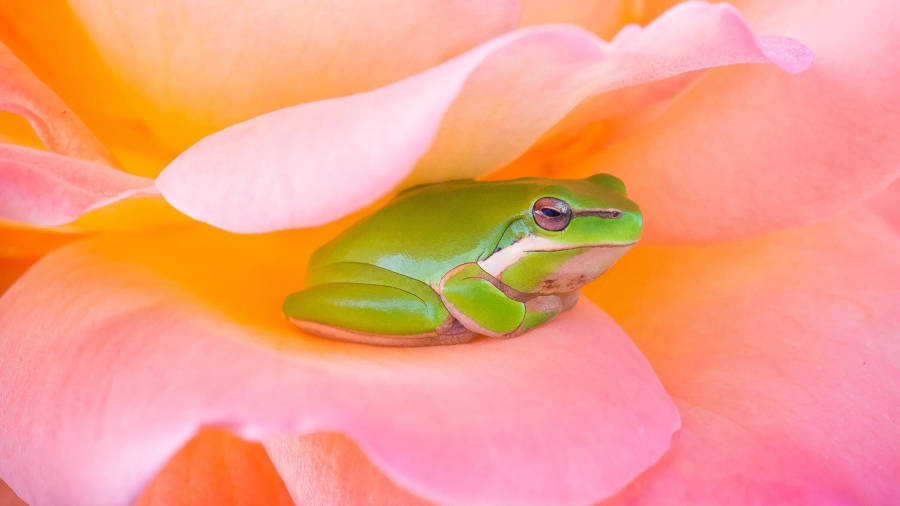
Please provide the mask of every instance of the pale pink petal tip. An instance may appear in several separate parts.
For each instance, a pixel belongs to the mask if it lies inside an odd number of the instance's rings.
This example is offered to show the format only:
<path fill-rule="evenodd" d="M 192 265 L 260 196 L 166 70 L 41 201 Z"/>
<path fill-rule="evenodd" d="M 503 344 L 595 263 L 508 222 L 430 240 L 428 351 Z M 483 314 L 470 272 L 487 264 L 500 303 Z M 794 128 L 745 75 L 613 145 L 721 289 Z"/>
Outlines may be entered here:
<path fill-rule="evenodd" d="M 793 39 L 784 37 L 764 36 L 758 36 L 757 43 L 760 49 L 770 61 L 789 73 L 794 74 L 800 73 L 805 71 L 811 66 L 814 56 L 812 51 L 805 45 Z"/>
<path fill-rule="evenodd" d="M 283 291 L 289 289 L 296 251 L 304 246 L 301 233 L 293 244 L 268 234 L 238 245 L 231 237 L 188 232 L 127 241 L 95 240 L 66 247 L 42 259 L 0 299 L 0 374 L 5 406 L 0 412 L 0 476 L 33 506 L 80 503 L 86 496 L 98 504 L 129 504 L 172 455 L 203 426 L 226 427 L 247 439 L 322 431 L 348 434 L 383 472 L 401 486 L 429 500 L 454 504 L 586 504 L 616 493 L 665 454 L 680 421 L 677 410 L 641 353 L 612 320 L 588 301 L 536 331 L 511 340 L 483 340 L 464 345 L 411 349 L 383 348 L 329 342 L 304 336 L 276 314 Z M 171 272 L 189 273 L 196 291 L 218 293 L 223 272 L 229 272 L 228 286 L 247 296 L 231 309 L 203 303 L 179 288 L 185 282 Z M 292 494 L 301 494 L 290 470 L 301 463 L 281 458 L 276 462 Z"/>
<path fill-rule="evenodd" d="M 42 226 L 53 226 L 71 222 L 86 212 L 129 197 L 158 194 L 151 179 L 135 176 L 104 165 L 31 148 L 7 144 L 0 144 L 0 218 Z"/>

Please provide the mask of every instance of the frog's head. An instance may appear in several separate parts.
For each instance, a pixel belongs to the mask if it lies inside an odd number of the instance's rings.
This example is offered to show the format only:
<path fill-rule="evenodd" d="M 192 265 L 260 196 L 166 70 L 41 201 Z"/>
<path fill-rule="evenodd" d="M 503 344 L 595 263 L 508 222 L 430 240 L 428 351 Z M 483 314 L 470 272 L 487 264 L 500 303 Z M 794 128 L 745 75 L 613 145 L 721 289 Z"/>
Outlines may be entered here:
<path fill-rule="evenodd" d="M 530 234 L 561 247 L 583 247 L 621 245 L 631 245 L 641 237 L 642 217 L 639 207 L 627 197 L 624 183 L 616 177 L 606 174 L 598 174 L 588 178 L 579 180 L 556 180 L 540 189 L 531 208 L 532 221 Z"/>
<path fill-rule="evenodd" d="M 483 268 L 514 289 L 528 293 L 562 293 L 574 291 L 602 274 L 641 237 L 642 217 L 639 207 L 627 197 L 623 181 L 608 174 L 598 174 L 581 180 L 533 180 L 544 184 L 536 185 L 527 217 L 520 219 L 509 228 L 491 256 L 481 262 Z"/>

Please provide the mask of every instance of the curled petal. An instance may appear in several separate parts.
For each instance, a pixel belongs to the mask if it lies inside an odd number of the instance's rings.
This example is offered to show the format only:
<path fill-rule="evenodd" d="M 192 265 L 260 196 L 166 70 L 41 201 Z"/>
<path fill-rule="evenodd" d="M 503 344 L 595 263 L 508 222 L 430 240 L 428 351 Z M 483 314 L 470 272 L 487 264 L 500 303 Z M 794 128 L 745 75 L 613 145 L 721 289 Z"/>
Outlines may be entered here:
<path fill-rule="evenodd" d="M 744 1 L 747 17 L 757 30 L 788 35 L 803 41 L 816 53 L 816 62 L 801 76 L 789 76 L 764 66 L 743 66 L 711 71 L 651 125 L 574 167 L 574 175 L 609 169 L 628 182 L 630 194 L 643 205 L 646 239 L 659 242 L 714 241 L 748 236 L 824 220 L 866 199 L 900 174 L 900 88 L 894 84 L 900 79 L 900 32 L 896 30 L 896 3 L 892 0 L 879 0 L 859 3 L 803 1 Z"/>
<path fill-rule="evenodd" d="M 41 260 L 0 298 L 0 374 L 5 408 L 0 413 L 0 476 L 31 504 L 69 504 L 87 496 L 98 503 L 129 503 L 167 459 L 203 426 L 224 427 L 247 439 L 322 431 L 348 434 L 384 473 L 405 488 L 428 499 L 457 504 L 505 503 L 582 504 L 614 493 L 663 455 L 680 421 L 672 403 L 636 347 L 609 317 L 587 301 L 534 332 L 509 340 L 483 340 L 465 345 L 407 349 L 373 347 L 315 339 L 298 332 L 280 313 L 282 297 L 299 287 L 303 259 L 312 247 L 310 232 L 243 237 L 200 229 L 187 231 L 91 239 L 64 247 Z M 279 463 L 287 481 L 291 462 Z"/>
<path fill-rule="evenodd" d="M 731 7 L 692 3 L 671 11 L 643 30 L 633 28 L 610 44 L 581 29 L 564 25 L 526 28 L 498 37 L 435 68 L 372 92 L 294 106 L 244 122 L 207 137 L 183 153 L 164 170 L 156 182 L 167 201 L 187 215 L 234 232 L 263 232 L 324 223 L 372 203 L 405 178 L 407 185 L 481 175 L 518 157 L 543 133 L 586 97 L 715 66 L 747 62 L 772 62 L 792 73 L 804 70 L 812 57 L 803 45 L 789 39 L 754 36 Z"/>
<path fill-rule="evenodd" d="M 814 227 L 784 231 L 763 237 L 710 246 L 636 248 L 591 289 L 590 295 L 617 317 L 647 356 L 680 408 L 685 422 L 669 454 L 625 490 L 612 504 L 896 504 L 900 499 L 896 478 L 900 472 L 900 376 L 900 255 L 900 237 L 862 207 Z"/>
<path fill-rule="evenodd" d="M 27 258 L 0 258 L 0 294 L 6 291 L 20 276 L 26 272 L 35 261 L 35 259 Z"/>
<path fill-rule="evenodd" d="M 85 125 L 63 102 L 52 90 L 43 83 L 4 45 L 0 42 L 0 110 L 16 114 L 26 118 L 48 149 L 61 154 L 107 165 L 115 165 L 110 154 Z"/>
<path fill-rule="evenodd" d="M 44 226 L 57 225 L 70 222 L 86 212 L 132 196 L 156 194 L 152 180 L 128 174 L 106 166 L 25 147 L 0 143 L 0 218 Z"/>

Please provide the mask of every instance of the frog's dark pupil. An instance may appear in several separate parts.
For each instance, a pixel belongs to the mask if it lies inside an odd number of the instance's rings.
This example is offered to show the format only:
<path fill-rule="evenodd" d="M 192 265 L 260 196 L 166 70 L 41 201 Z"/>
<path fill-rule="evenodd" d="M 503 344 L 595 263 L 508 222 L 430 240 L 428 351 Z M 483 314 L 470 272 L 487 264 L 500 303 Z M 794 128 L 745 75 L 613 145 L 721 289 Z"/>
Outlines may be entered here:
<path fill-rule="evenodd" d="M 550 208 L 545 208 L 541 210 L 542 214 L 548 217 L 557 217 L 561 215 L 561 213 L 554 209 Z"/>

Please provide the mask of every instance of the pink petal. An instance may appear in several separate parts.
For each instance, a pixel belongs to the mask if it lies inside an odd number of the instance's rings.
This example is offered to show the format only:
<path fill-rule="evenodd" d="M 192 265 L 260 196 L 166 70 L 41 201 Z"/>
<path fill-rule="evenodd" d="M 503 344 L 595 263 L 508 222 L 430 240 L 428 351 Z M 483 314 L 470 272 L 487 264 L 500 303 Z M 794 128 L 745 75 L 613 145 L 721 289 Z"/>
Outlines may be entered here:
<path fill-rule="evenodd" d="M 62 101 L 53 91 L 39 80 L 6 46 L 0 43 L 0 110 L 20 115 L 26 118 L 49 150 L 62 154 L 108 165 L 115 165 L 108 151 L 74 113 Z"/>
<path fill-rule="evenodd" d="M 868 207 L 878 214 L 890 224 L 899 235 L 900 233 L 900 178 L 891 185 L 874 196 L 868 203 Z"/>
<path fill-rule="evenodd" d="M 67 504 L 88 498 L 97 503 L 131 502 L 167 459 L 202 426 L 225 427 L 246 438 L 325 431 L 341 432 L 353 438 L 383 472 L 409 490 L 430 499 L 461 504 L 489 502 L 547 504 L 588 502 L 612 494 L 663 455 L 679 422 L 676 410 L 635 346 L 611 319 L 587 301 L 538 331 L 510 340 L 485 340 L 461 346 L 403 349 L 344 344 L 307 337 L 294 329 L 279 312 L 283 296 L 298 287 L 304 259 L 312 247 L 309 232 L 246 237 L 195 229 L 165 234 L 102 237 L 67 246 L 42 259 L 0 299 L 0 380 L 8 408 L 0 412 L 0 476 L 31 504 Z"/>
<path fill-rule="evenodd" d="M 194 218 L 234 232 L 261 232 L 322 224 L 370 204 L 413 172 L 406 184 L 476 176 L 510 162 L 581 101 L 590 96 L 706 68 L 744 62 L 773 62 L 792 73 L 805 69 L 812 55 L 796 41 L 769 37 L 755 38 L 731 7 L 693 4 L 674 9 L 643 31 L 634 29 L 611 45 L 576 27 L 560 25 L 518 30 L 492 40 L 440 66 L 372 92 L 294 106 L 253 119 L 210 136 L 191 147 L 164 170 L 156 183 L 171 205 Z"/>
<path fill-rule="evenodd" d="M 198 506 L 245 505 L 294 506 L 287 489 L 260 443 L 249 443 L 220 430 L 204 429 L 179 450 L 141 495 L 135 506 L 160 506 L 183 505 Z"/>
<path fill-rule="evenodd" d="M 550 35 L 514 53 L 512 47 L 499 53 L 472 76 L 452 109 L 446 115 L 439 135 L 432 148 L 419 163 L 411 181 L 416 182 L 477 176 L 513 161 L 551 127 L 586 99 L 592 101 L 606 93 L 679 77 L 687 73 L 718 66 L 751 62 L 772 63 L 791 73 L 801 72 L 809 66 L 812 55 L 803 45 L 793 40 L 775 37 L 755 37 L 735 10 L 729 6 L 689 3 L 673 9 L 643 29 L 634 26 L 626 27 L 610 44 L 584 33 L 574 34 L 563 42 Z M 644 106 L 649 107 L 655 104 L 649 100 Z M 599 113 L 595 120 L 605 117 Z"/>
<path fill-rule="evenodd" d="M 165 0 L 150 3 L 125 0 L 71 0 L 71 9 L 116 77 L 134 90 L 135 108 L 152 133 L 178 152 L 210 133 L 248 118 L 290 105 L 366 91 L 416 73 L 515 27 L 518 12 L 517 1 L 435 0 L 362 2 L 357 0 L 318 2 L 286 2 L 279 0 L 263 0 L 247 3 L 189 2 Z"/>
<path fill-rule="evenodd" d="M 153 180 L 131 175 L 103 165 L 20 146 L 0 144 L 0 218 L 44 226 L 57 225 L 70 222 L 88 211 L 131 196 L 154 194 Z"/>
<path fill-rule="evenodd" d="M 574 173 L 578 174 L 609 169 L 628 182 L 630 194 L 643 205 L 646 238 L 655 241 L 712 241 L 747 236 L 822 220 L 863 200 L 900 174 L 900 88 L 894 84 L 900 79 L 900 35 L 895 26 L 896 1 L 890 0 L 863 2 L 821 2 L 804 0 L 793 2 L 766 1 L 746 2 L 746 15 L 757 31 L 789 35 L 803 41 L 817 54 L 811 70 L 796 78 L 763 66 L 734 67 L 709 73 L 658 120 L 637 134 L 583 162 Z"/>
<path fill-rule="evenodd" d="M 0 295 L 4 292 L 22 275 L 28 270 L 35 261 L 35 259 L 29 258 L 0 258 Z"/>
<path fill-rule="evenodd" d="M 900 492 L 896 481 L 900 473 L 900 376 L 900 238 L 862 208 L 808 229 L 780 232 L 769 236 L 712 246 L 637 248 L 596 284 L 591 294 L 617 317 L 646 354 L 682 412 L 684 425 L 667 456 L 627 488 L 612 504 L 676 505 L 681 504 L 899 504 Z"/>

